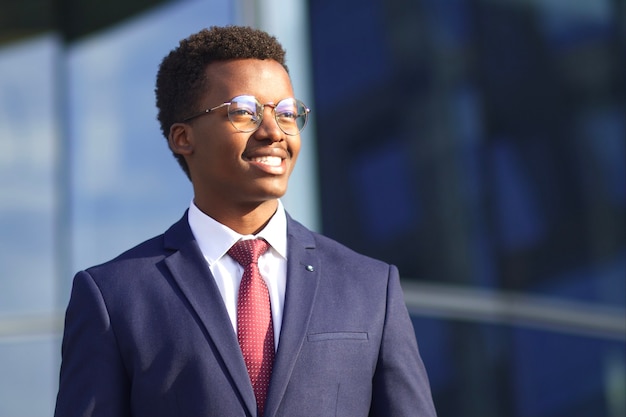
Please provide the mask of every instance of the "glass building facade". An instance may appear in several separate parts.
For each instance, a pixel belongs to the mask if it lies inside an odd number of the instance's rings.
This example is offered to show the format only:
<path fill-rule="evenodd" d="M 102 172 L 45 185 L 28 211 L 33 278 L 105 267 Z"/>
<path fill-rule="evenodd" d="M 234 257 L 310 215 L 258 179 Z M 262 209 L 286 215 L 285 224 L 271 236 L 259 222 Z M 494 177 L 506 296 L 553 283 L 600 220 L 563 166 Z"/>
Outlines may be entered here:
<path fill-rule="evenodd" d="M 319 0 L 310 3 L 311 36 L 316 107 L 322 229 L 327 234 L 367 254 L 396 263 L 404 277 L 423 356 L 429 370 L 436 405 L 441 416 L 580 417 L 626 415 L 624 307 L 626 296 L 626 141 L 624 1 L 603 0 L 575 1 L 403 0 Z"/>
<path fill-rule="evenodd" d="M 626 417 L 626 197 L 625 2 L 621 0 L 540 1 L 528 0 L 328 0 L 281 2 L 270 0 L 168 1 L 151 7 L 140 1 L 144 11 L 89 31 L 79 28 L 69 37 L 52 26 L 11 34 L 0 28 L 0 417 L 38 417 L 52 414 L 58 376 L 63 315 L 74 272 L 113 257 L 123 250 L 161 232 L 182 215 L 191 198 L 191 186 L 169 152 L 157 125 L 153 89 L 158 62 L 185 36 L 210 25 L 251 24 L 273 32 L 286 47 L 297 94 L 313 109 L 313 122 L 304 133 L 302 154 L 284 203 L 294 217 L 357 250 L 398 265 L 440 417 Z M 60 12 L 52 7 L 38 9 L 43 21 L 54 21 Z M 71 19 L 81 18 L 76 8 Z"/>

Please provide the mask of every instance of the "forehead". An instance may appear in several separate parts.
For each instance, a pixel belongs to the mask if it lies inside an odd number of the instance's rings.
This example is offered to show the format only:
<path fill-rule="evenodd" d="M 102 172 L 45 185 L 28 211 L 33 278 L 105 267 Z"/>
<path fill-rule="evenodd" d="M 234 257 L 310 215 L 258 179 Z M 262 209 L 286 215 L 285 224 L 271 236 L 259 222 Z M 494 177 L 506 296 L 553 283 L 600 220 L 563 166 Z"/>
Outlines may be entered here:
<path fill-rule="evenodd" d="M 206 96 L 208 100 L 226 101 L 236 96 L 246 94 L 255 96 L 263 103 L 272 101 L 276 102 L 284 98 L 293 96 L 293 91 L 289 75 L 281 64 L 273 60 L 243 59 L 211 63 L 207 67 L 205 72 L 207 79 L 208 90 Z"/>

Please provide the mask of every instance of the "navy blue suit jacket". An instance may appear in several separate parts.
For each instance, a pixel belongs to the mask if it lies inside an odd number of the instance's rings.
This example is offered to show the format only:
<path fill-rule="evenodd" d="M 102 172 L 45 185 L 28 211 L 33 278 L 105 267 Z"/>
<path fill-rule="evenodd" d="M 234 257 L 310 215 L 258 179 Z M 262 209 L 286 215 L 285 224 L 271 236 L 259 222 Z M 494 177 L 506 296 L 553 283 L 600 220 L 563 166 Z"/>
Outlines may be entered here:
<path fill-rule="evenodd" d="M 76 274 L 66 315 L 59 391 L 55 415 L 59 417 L 91 416 L 114 417 L 256 417 L 255 399 L 237 339 L 218 289 L 190 229 L 186 215 L 163 234 L 145 242 L 107 263 Z M 404 303 L 397 270 L 394 266 L 360 255 L 323 236 L 312 232 L 288 217 L 288 268 L 283 323 L 264 415 L 274 417 L 435 417 L 428 381 L 418 350 L 412 326 Z"/>

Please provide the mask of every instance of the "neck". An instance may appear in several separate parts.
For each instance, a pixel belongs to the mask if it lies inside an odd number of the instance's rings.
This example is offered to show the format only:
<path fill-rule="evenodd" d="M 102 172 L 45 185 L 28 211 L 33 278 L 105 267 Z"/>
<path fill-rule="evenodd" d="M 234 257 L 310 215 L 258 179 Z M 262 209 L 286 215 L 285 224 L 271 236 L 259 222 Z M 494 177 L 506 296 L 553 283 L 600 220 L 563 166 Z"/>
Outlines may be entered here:
<path fill-rule="evenodd" d="M 278 200 L 273 200 L 265 201 L 261 203 L 247 206 L 230 207 L 225 209 L 221 209 L 211 204 L 204 204 L 196 199 L 193 201 L 201 211 L 218 222 L 243 235 L 252 235 L 256 234 L 264 228 L 277 210 L 278 206 Z"/>

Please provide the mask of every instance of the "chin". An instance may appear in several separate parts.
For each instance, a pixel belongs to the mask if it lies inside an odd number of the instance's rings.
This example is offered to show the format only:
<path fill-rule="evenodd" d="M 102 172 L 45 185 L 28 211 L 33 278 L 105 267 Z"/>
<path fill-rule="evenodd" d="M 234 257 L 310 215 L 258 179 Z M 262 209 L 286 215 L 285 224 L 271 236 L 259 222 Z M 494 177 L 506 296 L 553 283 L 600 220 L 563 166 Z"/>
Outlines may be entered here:
<path fill-rule="evenodd" d="M 280 197 L 284 196 L 287 190 L 287 184 L 281 181 L 279 182 L 273 182 L 269 184 L 265 184 L 267 185 L 258 191 L 265 196 L 267 200 L 280 198 Z"/>
<path fill-rule="evenodd" d="M 266 194 L 266 196 L 265 200 L 273 200 L 281 198 L 285 195 L 286 191 L 286 189 L 281 189 L 283 190 L 277 190 L 273 192 Z"/>

